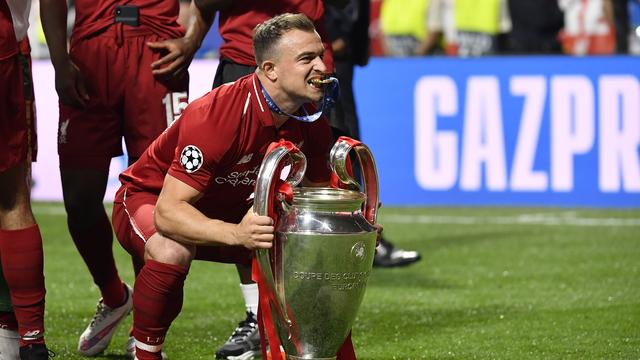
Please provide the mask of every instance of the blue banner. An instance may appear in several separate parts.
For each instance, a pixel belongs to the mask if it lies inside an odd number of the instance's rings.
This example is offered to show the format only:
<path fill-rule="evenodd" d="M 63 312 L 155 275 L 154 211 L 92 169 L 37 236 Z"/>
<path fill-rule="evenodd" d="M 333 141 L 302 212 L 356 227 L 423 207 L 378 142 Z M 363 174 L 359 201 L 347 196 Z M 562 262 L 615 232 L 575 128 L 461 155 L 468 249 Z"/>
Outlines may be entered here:
<path fill-rule="evenodd" d="M 500 57 L 470 59 L 446 58 L 373 59 L 368 66 L 356 70 L 354 84 L 363 141 L 370 146 L 375 156 L 379 172 L 382 201 L 390 205 L 494 205 L 616 207 L 640 207 L 640 59 L 632 57 L 575 58 L 571 57 Z"/>

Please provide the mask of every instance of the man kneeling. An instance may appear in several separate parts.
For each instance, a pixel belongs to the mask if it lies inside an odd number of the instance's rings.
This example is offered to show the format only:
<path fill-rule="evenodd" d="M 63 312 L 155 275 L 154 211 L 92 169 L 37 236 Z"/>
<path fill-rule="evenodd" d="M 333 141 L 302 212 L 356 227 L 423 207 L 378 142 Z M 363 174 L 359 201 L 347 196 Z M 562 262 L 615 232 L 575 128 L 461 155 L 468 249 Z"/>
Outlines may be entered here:
<path fill-rule="evenodd" d="M 305 186 L 325 185 L 331 177 L 326 158 L 331 140 L 330 129 L 325 117 L 313 122 L 315 109 L 311 104 L 323 101 L 323 85 L 311 81 L 325 76 L 326 68 L 322 60 L 323 45 L 311 21 L 301 14 L 282 14 L 256 26 L 253 38 L 257 69 L 254 73 L 216 89 L 189 105 L 178 120 L 150 145 L 141 158 L 120 176 L 122 185 L 116 196 L 113 213 L 113 222 L 119 242 L 132 255 L 140 270 L 136 279 L 133 298 L 134 310 L 133 335 L 135 339 L 135 358 L 140 359 L 160 359 L 165 336 L 172 322 L 180 312 L 183 299 L 183 285 L 192 260 L 197 259 L 234 263 L 247 263 L 250 259 L 249 251 L 260 248 L 271 248 L 274 235 L 274 226 L 271 218 L 254 214 L 251 209 L 251 197 L 262 159 L 270 142 L 284 139 L 298 145 L 308 159 Z"/>

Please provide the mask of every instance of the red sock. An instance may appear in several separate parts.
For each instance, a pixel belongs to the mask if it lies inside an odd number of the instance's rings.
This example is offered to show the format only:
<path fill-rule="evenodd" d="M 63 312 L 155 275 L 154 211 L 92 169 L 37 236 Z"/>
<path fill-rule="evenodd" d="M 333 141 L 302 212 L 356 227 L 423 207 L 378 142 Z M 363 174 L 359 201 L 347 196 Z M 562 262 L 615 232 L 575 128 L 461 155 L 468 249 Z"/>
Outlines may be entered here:
<path fill-rule="evenodd" d="M 189 271 L 189 267 L 161 263 L 153 260 L 148 259 L 136 279 L 133 300 L 134 310 L 133 333 L 138 346 L 143 346 L 145 351 L 140 353 L 139 359 L 155 359 L 155 357 L 144 357 L 149 354 L 158 353 L 152 356 L 159 355 L 167 332 L 172 322 L 178 315 L 182 307 L 184 282 Z"/>
<path fill-rule="evenodd" d="M 88 227 L 82 227 L 69 223 L 69 230 L 72 238 L 77 248 L 89 270 L 93 278 L 94 282 L 100 289 L 104 304 L 112 308 L 121 306 L 125 300 L 126 294 L 117 270 L 114 259 L 112 250 L 113 234 L 112 228 L 106 213 L 102 212 L 95 223 Z"/>
<path fill-rule="evenodd" d="M 41 235 L 37 224 L 28 228 L 16 230 L 0 230 L 0 253 L 2 268 L 10 293 L 16 319 L 18 323 L 18 331 L 21 337 L 20 346 L 44 342 L 44 321 L 45 287 L 43 269 L 43 252 Z"/>

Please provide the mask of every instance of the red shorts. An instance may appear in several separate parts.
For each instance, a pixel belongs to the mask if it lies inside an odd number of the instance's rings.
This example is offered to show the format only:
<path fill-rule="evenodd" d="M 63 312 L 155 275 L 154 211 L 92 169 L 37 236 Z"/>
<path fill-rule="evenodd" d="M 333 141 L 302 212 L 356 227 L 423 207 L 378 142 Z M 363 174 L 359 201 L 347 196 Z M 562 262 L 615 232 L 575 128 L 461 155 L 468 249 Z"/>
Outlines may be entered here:
<path fill-rule="evenodd" d="M 23 40 L 20 45 L 21 50 L 19 54 L 0 61 L 0 155 L 0 172 L 16 166 L 28 159 L 35 161 L 37 153 L 36 122 L 34 107 L 34 94 L 31 71 L 31 59 L 29 55 L 29 46 L 27 40 Z"/>
<path fill-rule="evenodd" d="M 117 239 L 126 251 L 130 253 L 138 261 L 143 261 L 145 244 L 150 237 L 157 232 L 154 223 L 154 211 L 158 196 L 145 192 L 127 191 L 126 186 L 122 186 L 118 191 L 115 198 L 112 216 L 112 221 Z M 195 259 L 200 260 L 239 264 L 251 265 L 251 252 L 245 248 L 237 246 L 197 246 Z"/>
<path fill-rule="evenodd" d="M 169 82 L 155 78 L 151 72 L 151 63 L 161 58 L 160 53 L 151 51 L 147 46 L 147 42 L 163 40 L 159 36 L 152 34 L 138 34 L 128 33 L 119 37 L 115 26 L 105 32 L 91 38 L 74 41 L 70 49 L 70 57 L 80 70 L 85 82 L 90 98 L 86 109 L 78 109 L 60 104 L 60 114 L 58 134 L 58 150 L 61 168 L 91 169 L 108 170 L 111 158 L 122 155 L 122 138 L 124 137 L 129 157 L 139 157 L 153 140 L 163 132 L 166 127 L 178 117 L 186 106 L 188 99 L 188 77 Z"/>

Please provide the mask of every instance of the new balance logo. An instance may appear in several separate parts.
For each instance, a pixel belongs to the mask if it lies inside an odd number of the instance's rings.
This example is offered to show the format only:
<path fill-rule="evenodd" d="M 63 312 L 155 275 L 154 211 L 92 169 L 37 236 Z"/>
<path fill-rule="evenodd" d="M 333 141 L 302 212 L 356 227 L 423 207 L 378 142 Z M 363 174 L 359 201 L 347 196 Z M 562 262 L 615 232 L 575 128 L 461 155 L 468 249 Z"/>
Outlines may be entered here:
<path fill-rule="evenodd" d="M 237 163 L 237 165 L 248 163 L 252 158 L 253 154 L 247 154 L 249 155 L 244 155 Z"/>
<path fill-rule="evenodd" d="M 34 340 L 39 338 L 43 336 L 43 335 L 40 330 L 30 330 L 32 331 L 27 331 L 22 337 L 22 339 L 27 340 Z"/>

